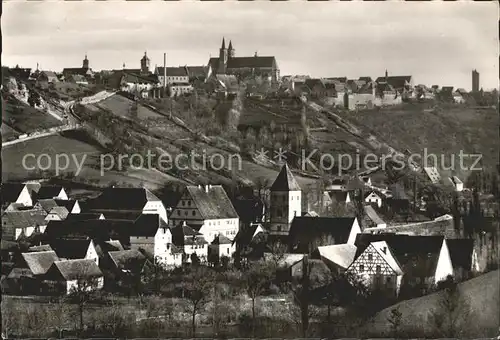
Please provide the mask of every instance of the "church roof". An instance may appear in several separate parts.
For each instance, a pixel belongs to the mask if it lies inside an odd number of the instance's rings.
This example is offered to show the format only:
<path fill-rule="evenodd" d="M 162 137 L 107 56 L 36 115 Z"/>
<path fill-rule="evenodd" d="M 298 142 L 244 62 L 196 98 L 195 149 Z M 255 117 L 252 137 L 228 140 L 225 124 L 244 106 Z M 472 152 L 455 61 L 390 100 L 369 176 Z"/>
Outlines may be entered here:
<path fill-rule="evenodd" d="M 274 56 L 255 56 L 251 57 L 232 57 L 228 59 L 227 64 L 227 69 L 250 68 L 269 68 L 276 67 L 276 61 Z M 214 57 L 209 59 L 209 65 L 213 68 L 211 69 L 217 70 L 219 65 L 219 57 Z"/>
<path fill-rule="evenodd" d="M 271 187 L 271 191 L 300 191 L 301 189 L 295 178 L 292 173 L 287 164 L 285 163 L 273 184 Z"/>

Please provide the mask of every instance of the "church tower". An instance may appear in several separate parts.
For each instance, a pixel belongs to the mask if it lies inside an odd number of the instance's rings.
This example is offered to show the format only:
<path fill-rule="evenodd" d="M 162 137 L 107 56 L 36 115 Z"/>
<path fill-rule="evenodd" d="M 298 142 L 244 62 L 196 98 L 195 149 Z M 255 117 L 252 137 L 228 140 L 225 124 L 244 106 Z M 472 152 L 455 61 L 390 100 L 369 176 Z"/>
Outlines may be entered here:
<path fill-rule="evenodd" d="M 222 45 L 220 49 L 219 58 L 218 74 L 225 74 L 226 72 L 228 56 L 228 51 L 225 47 L 225 40 L 223 37 L 222 44 Z"/>
<path fill-rule="evenodd" d="M 301 189 L 293 175 L 287 164 L 285 163 L 272 186 L 271 185 L 270 216 L 270 234 L 275 235 L 288 235 L 289 230 L 294 217 L 297 216 L 301 216 L 302 209 L 301 196 Z"/>
<path fill-rule="evenodd" d="M 83 61 L 83 65 L 82 67 L 83 69 L 87 69 L 88 71 L 89 67 L 89 60 L 87 58 L 87 54 L 85 54 L 85 59 Z"/>
<path fill-rule="evenodd" d="M 233 58 L 235 55 L 235 50 L 232 45 L 232 44 L 231 40 L 229 43 L 228 50 L 228 59 L 231 58 Z"/>
<path fill-rule="evenodd" d="M 141 60 L 141 73 L 144 74 L 149 74 L 150 70 L 150 60 L 147 56 L 147 52 L 146 51 L 142 59 Z"/>

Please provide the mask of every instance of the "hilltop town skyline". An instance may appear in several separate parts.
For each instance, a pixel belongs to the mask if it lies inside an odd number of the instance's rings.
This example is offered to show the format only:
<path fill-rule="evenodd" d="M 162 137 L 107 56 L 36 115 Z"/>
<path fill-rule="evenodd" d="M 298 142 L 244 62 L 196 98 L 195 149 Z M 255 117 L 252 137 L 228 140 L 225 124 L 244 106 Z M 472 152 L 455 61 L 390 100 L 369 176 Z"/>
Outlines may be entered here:
<path fill-rule="evenodd" d="M 128 4 L 108 6 L 104 3 L 78 4 L 49 3 L 45 4 L 23 3 L 7 3 L 4 12 L 4 61 L 5 65 L 36 68 L 60 71 L 66 67 L 79 67 L 86 53 L 90 61 L 90 67 L 95 70 L 129 68 L 138 68 L 145 50 L 151 60 L 151 68 L 163 65 L 163 53 L 167 53 L 167 66 L 192 65 L 206 65 L 210 56 L 217 56 L 222 37 L 232 41 L 237 56 L 275 56 L 283 75 L 305 74 L 314 77 L 340 77 L 383 76 L 386 68 L 390 75 L 412 75 L 417 83 L 447 85 L 471 89 L 470 73 L 475 68 L 481 75 L 481 85 L 485 90 L 498 87 L 498 45 L 496 20 L 486 20 L 496 14 L 491 4 L 471 7 L 464 3 L 428 6 L 372 5 L 363 7 L 365 13 L 355 11 L 357 5 L 345 6 L 341 3 L 324 5 L 319 12 L 315 6 L 296 3 L 278 7 L 272 4 L 249 5 L 245 4 L 220 4 L 184 3 L 170 11 L 163 11 L 159 4 L 142 5 Z M 217 7 L 229 15 L 222 22 L 215 11 L 207 11 Z M 53 39 L 45 40 L 40 37 L 49 31 Z M 365 20 L 368 6 L 372 14 L 370 20 Z M 123 13 L 139 13 L 134 17 L 126 17 Z"/>

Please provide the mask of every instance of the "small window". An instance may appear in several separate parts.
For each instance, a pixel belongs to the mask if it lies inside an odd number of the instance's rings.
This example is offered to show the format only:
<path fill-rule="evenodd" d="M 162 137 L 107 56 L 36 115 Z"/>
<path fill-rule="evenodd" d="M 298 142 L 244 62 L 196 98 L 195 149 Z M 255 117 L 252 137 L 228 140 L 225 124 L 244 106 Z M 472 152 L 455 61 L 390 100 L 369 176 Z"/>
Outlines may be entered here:
<path fill-rule="evenodd" d="M 376 268 L 377 273 L 379 273 L 381 270 L 381 266 L 379 265 L 377 265 Z"/>
<path fill-rule="evenodd" d="M 191 206 L 191 201 L 188 201 L 187 205 L 188 203 L 188 206 Z"/>
<path fill-rule="evenodd" d="M 231 249 L 227 248 L 227 254 L 229 254 L 230 250 Z"/>
<path fill-rule="evenodd" d="M 364 272 L 364 265 L 360 264 L 362 265 L 359 265 L 359 270 L 360 272 Z"/>
<path fill-rule="evenodd" d="M 180 216 L 181 214 L 179 210 L 177 210 L 177 215 Z"/>
<path fill-rule="evenodd" d="M 186 211 L 184 213 L 186 217 L 188 214 L 188 212 Z"/>
<path fill-rule="evenodd" d="M 277 227 L 277 231 L 280 232 L 281 232 L 281 228 L 282 230 L 281 225 L 278 225 Z"/>
<path fill-rule="evenodd" d="M 220 221 L 218 221 L 217 225 L 220 225 Z"/>
<path fill-rule="evenodd" d="M 185 201 L 181 201 L 181 205 L 184 206 L 185 206 Z"/>
<path fill-rule="evenodd" d="M 391 282 L 391 277 L 386 277 L 386 282 L 389 283 Z"/>
<path fill-rule="evenodd" d="M 192 212 L 192 216 L 195 216 L 196 215 L 196 211 L 194 209 Z"/>
<path fill-rule="evenodd" d="M 373 260 L 373 255 L 372 254 L 368 254 L 368 260 L 371 261 Z"/>

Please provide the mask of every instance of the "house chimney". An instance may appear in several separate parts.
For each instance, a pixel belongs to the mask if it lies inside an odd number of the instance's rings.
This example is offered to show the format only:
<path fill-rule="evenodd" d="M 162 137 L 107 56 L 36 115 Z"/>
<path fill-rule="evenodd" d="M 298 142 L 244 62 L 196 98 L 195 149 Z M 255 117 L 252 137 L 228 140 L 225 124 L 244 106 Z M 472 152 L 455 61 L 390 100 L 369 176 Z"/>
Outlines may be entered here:
<path fill-rule="evenodd" d="M 164 77 L 163 84 L 163 88 L 166 89 L 167 83 L 167 79 L 166 62 L 166 53 L 164 53 L 164 62 L 163 77 Z"/>
<path fill-rule="evenodd" d="M 383 253 L 386 254 L 387 248 L 388 247 L 383 247 L 382 250 Z"/>
<path fill-rule="evenodd" d="M 387 83 L 388 76 L 388 72 L 386 68 L 385 73 L 385 80 Z"/>

